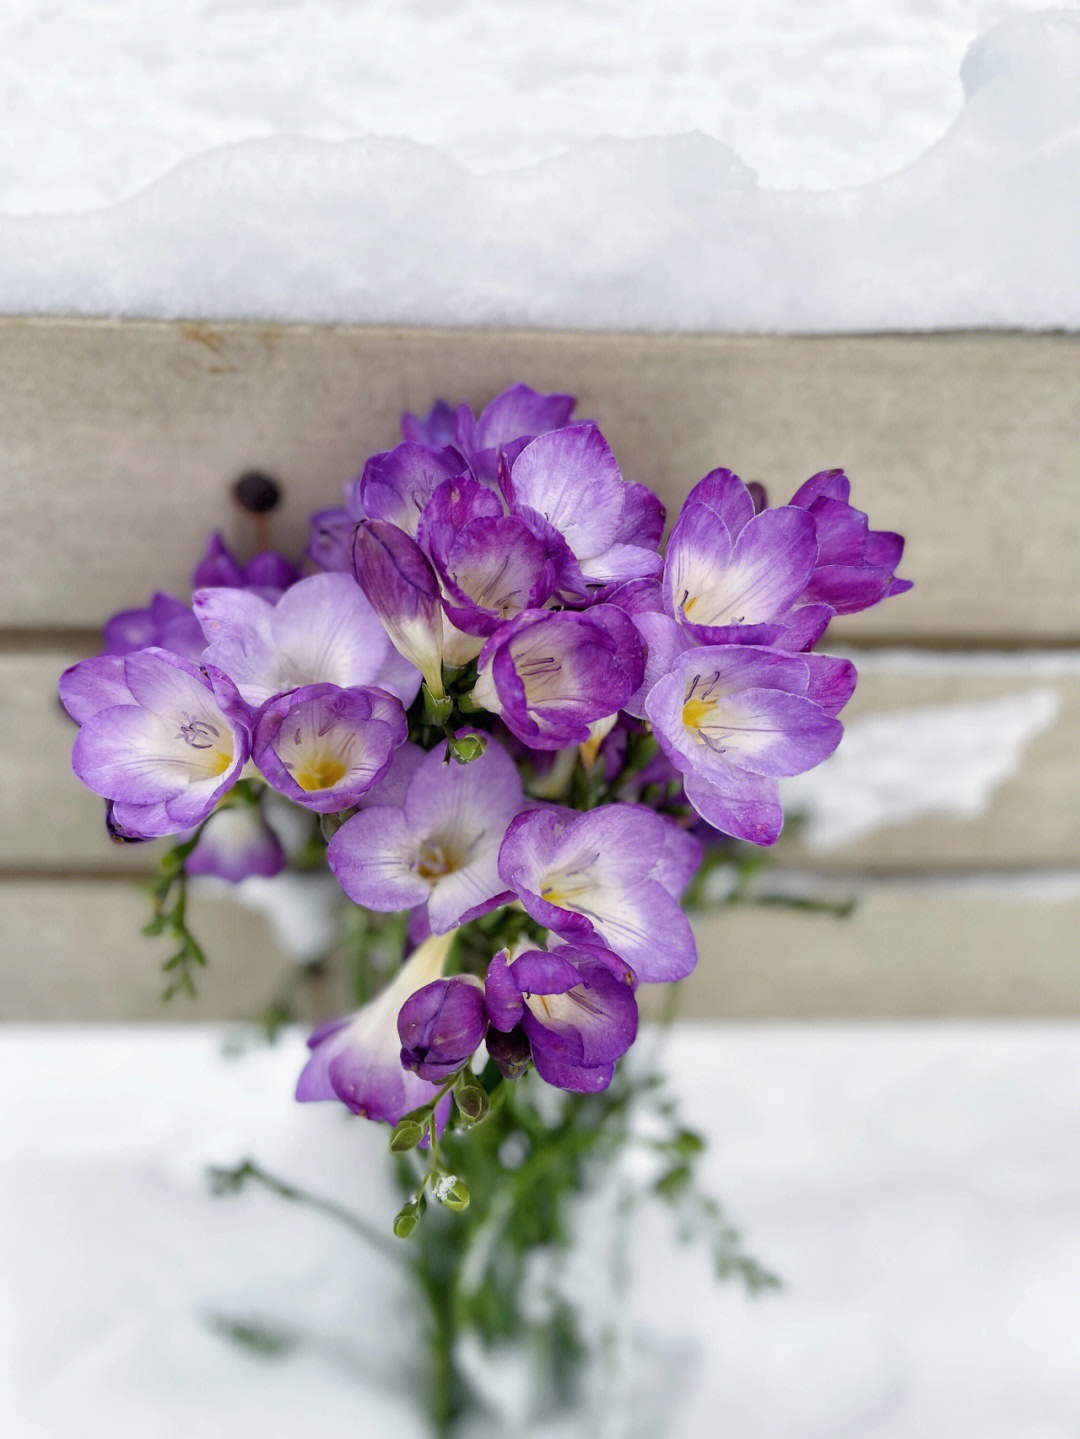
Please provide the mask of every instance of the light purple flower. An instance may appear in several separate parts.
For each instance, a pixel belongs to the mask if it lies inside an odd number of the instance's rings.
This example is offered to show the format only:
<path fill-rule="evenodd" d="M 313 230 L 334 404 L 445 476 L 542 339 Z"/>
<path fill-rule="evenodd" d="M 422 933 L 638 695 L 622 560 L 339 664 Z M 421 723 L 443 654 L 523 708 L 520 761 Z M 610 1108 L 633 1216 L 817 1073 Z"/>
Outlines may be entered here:
<path fill-rule="evenodd" d="M 474 422 L 466 406 L 457 413 L 455 432 L 458 445 L 470 456 L 493 449 L 504 448 L 517 440 L 538 436 L 567 425 L 576 403 L 575 397 L 565 394 L 542 394 L 521 383 L 507 388 L 487 404 Z"/>
<path fill-rule="evenodd" d="M 358 584 L 395 648 L 408 662 L 419 670 L 434 698 L 442 697 L 443 623 L 440 586 L 432 566 L 414 539 L 394 523 L 373 518 L 358 525 L 354 537 L 354 568 Z"/>
<path fill-rule="evenodd" d="M 193 598 L 193 606 L 209 642 L 204 658 L 229 674 L 247 702 L 256 708 L 274 696 L 305 685 L 327 683 L 343 688 L 372 685 L 389 691 L 407 705 L 415 697 L 420 683 L 420 673 L 399 655 L 355 580 L 347 575 L 328 573 L 307 577 L 288 589 L 274 605 L 247 590 L 221 588 L 198 591 Z"/>
<path fill-rule="evenodd" d="M 718 470 L 705 477 L 690 493 L 668 541 L 664 570 L 664 597 L 667 610 L 699 643 L 776 645 L 793 650 L 809 648 L 820 636 L 834 612 L 828 604 L 805 605 L 806 592 L 818 555 L 816 527 L 806 510 L 790 506 L 755 513 L 754 499 L 744 484 L 730 471 Z"/>
<path fill-rule="evenodd" d="M 372 805 L 346 821 L 330 842 L 327 861 L 349 898 L 374 910 L 391 911 L 425 905 L 433 933 L 441 934 L 492 909 L 510 897 L 497 869 L 499 847 L 508 824 L 524 804 L 519 774 L 511 757 L 491 738 L 483 755 L 467 764 L 445 763 L 441 748 L 428 753 L 412 775 L 400 805 Z"/>
<path fill-rule="evenodd" d="M 640 805 L 607 804 L 581 814 L 570 811 L 541 810 L 522 813 L 509 826 L 499 854 L 499 872 L 505 884 L 514 891 L 529 914 L 547 928 L 571 940 L 599 942 L 620 956 L 643 982 L 678 980 L 693 970 L 697 957 L 693 933 L 677 898 L 701 856 L 686 836 L 673 837 L 673 822 Z"/>
<path fill-rule="evenodd" d="M 153 596 L 148 607 L 118 613 L 107 621 L 103 629 L 104 653 L 122 655 L 153 647 L 169 650 L 195 662 L 199 659 L 206 647 L 206 639 L 191 607 L 178 598 L 159 592 Z"/>
<path fill-rule="evenodd" d="M 402 1067 L 397 1022 L 401 1008 L 413 993 L 440 977 L 454 937 L 450 934 L 429 937 L 408 959 L 392 982 L 376 997 L 353 1014 L 321 1026 L 308 1040 L 312 1053 L 298 1080 L 296 1098 L 301 1101 L 338 1099 L 357 1115 L 394 1124 L 407 1112 L 431 1100 L 438 1087 Z M 444 1123 L 449 1103 L 442 1105 L 440 1117 Z"/>
<path fill-rule="evenodd" d="M 527 1037 L 536 1070 L 547 1083 L 575 1092 L 595 1092 L 606 1088 L 613 1076 L 614 1062 L 630 1048 L 636 1036 L 638 1017 L 633 975 L 616 955 L 599 947 L 565 944 L 548 951 L 527 951 L 510 963 L 505 950 L 494 956 L 486 974 L 485 991 L 489 1017 L 494 1029 L 507 1034 L 520 1025 Z"/>
<path fill-rule="evenodd" d="M 527 610 L 498 629 L 485 644 L 479 658 L 477 683 L 473 691 L 473 701 L 500 717 L 515 736 L 530 747 L 550 750 L 589 740 L 591 725 L 612 715 L 638 690 L 644 677 L 645 649 L 635 626 L 623 610 L 611 605 L 598 605 L 583 611 Z"/>
<path fill-rule="evenodd" d="M 252 748 L 254 762 L 272 786 L 294 802 L 320 813 L 336 812 L 356 804 L 386 773 L 395 749 L 405 740 L 408 726 L 401 702 L 385 691 L 368 687 L 341 689 L 331 685 L 305 686 L 270 700 L 258 713 Z"/>
<path fill-rule="evenodd" d="M 818 548 L 817 561 L 806 590 L 807 600 L 827 603 L 838 613 L 853 613 L 912 588 L 912 582 L 895 578 L 894 573 L 903 553 L 904 539 L 893 532 L 870 531 L 867 515 L 849 505 L 850 482 L 842 470 L 820 471 L 800 487 L 789 504 L 807 511 L 815 520 Z"/>
<path fill-rule="evenodd" d="M 663 529 L 664 511 L 658 499 L 645 487 L 624 482 L 610 448 L 594 424 L 565 427 L 537 437 L 521 451 L 510 468 L 506 494 L 512 510 L 528 518 L 534 515 L 551 525 L 565 540 L 575 560 L 577 572 L 560 576 L 560 585 L 587 597 L 589 588 L 660 573 L 663 564 L 655 549 Z"/>
<path fill-rule="evenodd" d="M 286 867 L 286 859 L 279 838 L 267 822 L 259 804 L 229 803 L 213 812 L 196 846 L 184 863 L 187 875 L 213 876 L 235 884 L 253 875 L 273 877 Z"/>
<path fill-rule="evenodd" d="M 192 589 L 216 587 L 229 587 L 253 589 L 265 599 L 274 600 L 299 579 L 299 572 L 289 561 L 279 554 L 268 551 L 259 554 L 245 564 L 241 564 L 225 544 L 219 532 L 210 537 L 205 554 L 191 576 Z"/>
<path fill-rule="evenodd" d="M 752 646 L 719 645 L 696 648 L 678 656 L 671 671 L 652 688 L 644 706 L 658 740 L 674 766 L 683 774 L 686 796 L 706 821 L 726 834 L 766 845 L 777 839 L 783 820 L 776 777 L 800 773 L 818 764 L 834 751 L 843 730 L 836 716 L 854 690 L 855 670 L 849 661 L 816 655 L 794 655 Z"/>
<path fill-rule="evenodd" d="M 396 1021 L 401 1045 L 400 1063 L 423 1079 L 441 1083 L 462 1068 L 479 1047 L 488 1028 L 483 983 L 473 975 L 459 975 L 435 980 L 410 996 L 402 1006 Z"/>
<path fill-rule="evenodd" d="M 235 782 L 250 752 L 249 713 L 231 680 L 211 665 L 203 668 L 166 650 L 151 648 L 126 656 L 103 655 L 80 662 L 61 675 L 59 686 L 62 703 L 81 726 L 71 758 L 75 773 L 90 789 L 111 801 L 114 824 L 125 835 L 145 837 L 179 833 L 200 823 Z"/>

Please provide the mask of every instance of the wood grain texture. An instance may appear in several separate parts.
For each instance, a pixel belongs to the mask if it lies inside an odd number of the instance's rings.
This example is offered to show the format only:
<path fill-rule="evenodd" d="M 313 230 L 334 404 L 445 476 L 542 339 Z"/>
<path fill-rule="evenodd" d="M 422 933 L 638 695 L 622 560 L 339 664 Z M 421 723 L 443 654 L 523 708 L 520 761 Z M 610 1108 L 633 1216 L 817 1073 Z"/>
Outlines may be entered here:
<path fill-rule="evenodd" d="M 698 922 L 700 967 L 681 989 L 681 1014 L 706 1019 L 860 1020 L 906 1018 L 1080 1017 L 1080 976 L 1076 937 L 1080 930 L 1080 893 L 1074 887 L 1042 893 L 1015 886 L 862 882 L 856 914 L 845 920 L 806 913 L 743 907 L 724 910 Z M 138 885 L 120 879 L 91 883 L 0 881 L 0 952 L 5 957 L 0 1018 L 11 1021 L 168 1020 L 248 1017 L 259 1012 L 289 974 L 289 963 L 263 920 L 227 901 L 194 897 L 190 918 L 205 942 L 211 963 L 200 975 L 198 1000 L 160 1001 L 163 943 L 139 936 L 148 901 Z M 346 1004 L 341 991 L 308 987 L 300 1008 L 310 1017 L 332 1014 Z M 836 880 L 832 893 L 850 895 L 853 885 Z M 658 991 L 646 1001 L 652 1013 Z"/>
<path fill-rule="evenodd" d="M 0 319 L 0 521 L 18 541 L 6 558 L 3 624 L 13 627 L 88 625 L 163 588 L 181 592 L 207 530 L 217 524 L 246 549 L 267 541 L 298 552 L 308 510 L 332 502 L 368 453 L 396 442 L 399 411 L 427 407 L 438 393 L 482 402 L 514 379 L 578 393 L 581 414 L 598 416 L 627 477 L 649 481 L 672 507 L 705 471 L 721 463 L 765 484 L 780 501 L 814 469 L 844 465 L 876 526 L 898 529 L 910 537 L 904 572 L 919 581 L 913 594 L 841 625 L 840 639 L 1023 644 L 1080 640 L 1080 478 L 1080 340 L 1077 336 L 1001 334 L 843 337 L 679 337 L 531 332 Z M 264 467 L 283 481 L 287 501 L 262 534 L 229 507 L 228 484 L 248 466 Z"/>
<path fill-rule="evenodd" d="M 1061 865 L 1080 866 L 1080 666 L 1014 657 L 995 670 L 990 660 L 975 666 L 959 658 L 893 660 L 886 664 L 866 655 L 857 691 L 844 716 L 853 726 L 875 716 L 910 714 L 921 726 L 927 742 L 926 764 L 934 763 L 933 724 L 947 725 L 950 712 L 979 710 L 1003 699 L 1053 695 L 1058 716 L 1026 744 L 1013 771 L 994 789 L 984 810 L 973 815 L 930 812 L 915 820 L 882 828 L 836 848 L 820 849 L 781 839 L 778 856 L 783 862 L 824 870 L 836 869 L 885 874 L 898 870 Z M 106 872 L 145 871 L 155 863 L 156 846 L 113 845 L 104 833 L 101 802 L 75 779 L 69 766 L 74 727 L 55 701 L 56 676 L 81 653 L 58 647 L 34 653 L 0 655 L 0 689 L 7 701 L 0 709 L 0 763 L 7 778 L 0 790 L 0 867 L 62 871 L 89 866 Z M 921 783 L 916 767 L 909 781 L 914 787 Z"/>

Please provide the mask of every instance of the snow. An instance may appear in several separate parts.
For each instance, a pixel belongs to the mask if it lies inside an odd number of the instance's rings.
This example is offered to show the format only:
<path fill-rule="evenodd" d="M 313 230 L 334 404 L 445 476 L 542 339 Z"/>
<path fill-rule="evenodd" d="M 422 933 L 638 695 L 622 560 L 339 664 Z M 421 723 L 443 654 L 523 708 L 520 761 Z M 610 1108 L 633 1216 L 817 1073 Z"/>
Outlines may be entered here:
<path fill-rule="evenodd" d="M 339 0 L 180 0 L 169 6 L 84 1 L 71 8 L 14 0 L 0 19 L 0 100 L 8 119 L 0 134 L 0 311 L 698 330 L 803 331 L 981 326 L 1080 326 L 1080 10 L 968 0 L 889 0 L 868 10 L 854 1 L 681 1 L 552 0 L 544 6 L 467 0 L 355 5 Z"/>
<path fill-rule="evenodd" d="M 1080 1431 L 1080 1161 L 1076 1144 L 1080 1097 L 1076 1026 L 709 1027 L 680 1024 L 671 1038 L 666 1065 L 687 1117 L 711 1135 L 706 1175 L 754 1255 L 783 1275 L 784 1292 L 750 1301 L 736 1286 L 714 1286 L 701 1250 L 676 1245 L 664 1214 L 648 1215 L 629 1238 L 633 1272 L 625 1313 L 638 1432 L 680 1439 L 721 1429 L 746 1439 L 1064 1439 Z M 382 1130 L 349 1121 L 333 1106 L 294 1106 L 290 1096 L 303 1047 L 299 1036 L 229 1061 L 218 1030 L 6 1029 L 0 1037 L 0 1219 L 7 1242 L 0 1282 L 0 1422 L 10 1437 L 63 1433 L 67 1439 L 187 1439 L 265 1432 L 288 1439 L 315 1431 L 422 1434 L 393 1379 L 412 1331 L 403 1293 L 388 1263 L 321 1218 L 262 1193 L 208 1198 L 202 1168 L 252 1157 L 283 1177 L 339 1199 L 384 1227 L 392 1210 Z M 258 1359 L 224 1341 L 208 1321 L 217 1314 L 303 1330 L 307 1341 L 277 1361 Z M 518 1376 L 496 1363 L 487 1380 L 508 1397 Z"/>

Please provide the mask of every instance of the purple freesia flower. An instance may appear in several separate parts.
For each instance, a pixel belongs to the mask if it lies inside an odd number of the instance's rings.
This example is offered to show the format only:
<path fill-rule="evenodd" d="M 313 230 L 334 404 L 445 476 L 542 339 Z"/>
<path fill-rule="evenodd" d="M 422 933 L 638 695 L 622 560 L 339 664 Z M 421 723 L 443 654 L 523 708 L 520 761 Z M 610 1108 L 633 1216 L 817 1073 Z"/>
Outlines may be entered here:
<path fill-rule="evenodd" d="M 423 1079 L 441 1083 L 462 1068 L 475 1052 L 486 1034 L 487 1020 L 483 983 L 473 975 L 460 975 L 445 979 L 438 979 L 413 993 L 402 1006 L 396 1019 L 401 1046 L 400 1063 Z"/>
<path fill-rule="evenodd" d="M 206 647 L 206 639 L 191 607 L 180 599 L 157 591 L 147 608 L 121 612 L 111 617 L 103 627 L 104 654 L 123 655 L 152 647 L 165 649 L 194 661 L 199 659 Z"/>
<path fill-rule="evenodd" d="M 370 805 L 348 820 L 333 837 L 328 848 L 328 863 L 349 898 L 374 910 L 391 911 L 425 905 L 433 933 L 440 934 L 484 913 L 511 897 L 499 876 L 498 849 L 508 825 L 524 804 L 520 778 L 513 760 L 496 741 L 489 739 L 484 754 L 466 765 L 446 764 L 439 748 L 428 753 L 415 769 L 400 805 Z"/>
<path fill-rule="evenodd" d="M 761 844 L 771 844 L 779 834 L 783 820 L 776 777 L 807 771 L 833 753 L 843 730 L 835 716 L 853 692 L 856 675 L 851 662 L 820 655 L 795 655 L 753 646 L 718 645 L 691 649 L 677 658 L 670 673 L 656 682 L 644 705 L 659 743 L 675 767 L 683 774 L 686 796 L 705 821 L 727 834 Z"/>
<path fill-rule="evenodd" d="M 422 444 L 439 448 L 455 443 L 458 410 L 439 398 L 425 417 L 421 417 L 405 411 L 400 418 L 403 440 L 410 443 Z"/>
<path fill-rule="evenodd" d="M 416 541 L 394 523 L 371 518 L 360 523 L 355 530 L 353 556 L 356 579 L 367 600 L 399 654 L 419 670 L 434 698 L 442 697 L 443 623 L 440 587 L 433 568 Z"/>
<path fill-rule="evenodd" d="M 434 492 L 421 517 L 416 539 L 438 571 L 443 590 L 443 607 L 450 620 L 463 632 L 489 636 L 501 622 L 527 609 L 540 607 L 552 595 L 567 547 L 553 532 L 518 515 L 506 515 L 500 496 L 469 475 L 443 482 Z"/>
<path fill-rule="evenodd" d="M 300 572 L 286 558 L 274 552 L 262 552 L 245 564 L 241 564 L 225 544 L 219 533 L 214 533 L 209 539 L 206 551 L 192 575 L 191 581 L 192 589 L 216 587 L 229 587 L 253 589 L 268 600 L 273 600 L 298 580 Z"/>
<path fill-rule="evenodd" d="M 638 690 L 644 677 L 645 649 L 636 628 L 624 611 L 612 605 L 598 605 L 583 611 L 527 610 L 497 629 L 481 650 L 473 700 L 500 717 L 515 736 L 531 748 L 554 749 L 589 740 L 591 725 L 612 715 Z"/>
<path fill-rule="evenodd" d="M 697 956 L 693 933 L 677 898 L 702 859 L 700 847 L 669 820 L 641 805 L 607 804 L 586 812 L 539 810 L 522 813 L 509 825 L 499 853 L 498 868 L 502 879 L 538 923 L 569 939 L 603 944 L 628 963 L 643 982 L 678 980 L 693 970 Z"/>
<path fill-rule="evenodd" d="M 508 1034 L 520 1026 L 527 1038 L 536 1070 L 547 1083 L 575 1092 L 594 1092 L 606 1088 L 613 1076 L 614 1062 L 629 1049 L 636 1036 L 638 1019 L 633 973 L 611 951 L 579 944 L 563 944 L 549 951 L 527 951 L 511 962 L 503 950 L 489 964 L 485 986 L 488 1015 L 494 1029 Z"/>
<path fill-rule="evenodd" d="M 895 570 L 903 554 L 904 540 L 898 533 L 870 530 L 867 515 L 849 505 L 850 481 L 841 469 L 819 472 L 802 485 L 789 503 L 808 512 L 815 520 L 818 548 L 817 560 L 805 592 L 808 600 L 827 603 L 838 613 L 853 613 L 911 588 L 913 582 L 895 578 Z"/>
<path fill-rule="evenodd" d="M 230 676 L 246 701 L 256 708 L 278 694 L 306 685 L 328 683 L 341 688 L 375 686 L 389 691 L 407 705 L 415 697 L 421 681 L 418 671 L 400 656 L 354 578 L 326 572 L 296 582 L 274 605 L 248 590 L 220 588 L 197 591 L 192 600 L 209 645 L 204 657 Z"/>
<path fill-rule="evenodd" d="M 164 649 L 151 648 L 126 656 L 101 655 L 74 665 L 60 677 L 61 702 L 81 727 L 73 748 L 73 771 L 90 789 L 111 801 L 112 820 L 121 833 L 140 838 L 179 833 L 202 822 L 237 779 L 250 751 L 249 711 L 229 678 L 213 666 L 202 667 Z"/>
<path fill-rule="evenodd" d="M 252 750 L 254 761 L 270 784 L 294 802 L 320 813 L 337 812 L 355 804 L 385 775 L 395 749 L 405 740 L 408 726 L 400 700 L 381 689 L 366 687 L 340 689 L 332 685 L 304 686 L 267 702 L 257 717 Z"/>
<path fill-rule="evenodd" d="M 428 445 L 405 442 L 390 451 L 374 455 L 367 460 L 358 483 L 358 499 L 365 517 L 390 523 L 415 538 L 421 514 L 436 489 L 441 483 L 464 473 L 468 468 L 463 456 L 453 447 L 438 449 Z"/>
<path fill-rule="evenodd" d="M 796 650 L 807 649 L 820 637 L 834 612 L 828 604 L 804 602 L 818 556 L 817 532 L 812 516 L 803 508 L 788 506 L 756 513 L 753 495 L 730 470 L 711 471 L 689 494 L 667 544 L 663 591 L 666 609 L 701 644 L 761 644 Z"/>
<path fill-rule="evenodd" d="M 656 549 L 664 525 L 664 509 L 648 487 L 624 481 L 611 450 L 595 425 L 584 424 L 551 431 L 531 441 L 515 459 L 504 482 L 511 511 L 543 521 L 564 538 L 576 564 L 560 576 L 560 587 L 579 597 L 588 597 L 589 588 L 660 573 L 663 564 Z"/>
<path fill-rule="evenodd" d="M 298 1080 L 296 1098 L 301 1101 L 338 1099 L 357 1115 L 394 1124 L 407 1112 L 429 1101 L 437 1091 L 437 1086 L 402 1067 L 397 1022 L 400 1010 L 411 995 L 441 976 L 454 935 L 433 935 L 417 948 L 388 986 L 381 993 L 355 1013 L 319 1027 L 308 1040 L 312 1053 Z M 445 1122 L 448 1102 L 437 1116 Z"/>
<path fill-rule="evenodd" d="M 279 838 L 266 820 L 259 805 L 229 803 L 213 812 L 196 845 L 184 863 L 187 875 L 213 876 L 235 884 L 253 875 L 272 877 L 285 869 L 286 859 Z"/>

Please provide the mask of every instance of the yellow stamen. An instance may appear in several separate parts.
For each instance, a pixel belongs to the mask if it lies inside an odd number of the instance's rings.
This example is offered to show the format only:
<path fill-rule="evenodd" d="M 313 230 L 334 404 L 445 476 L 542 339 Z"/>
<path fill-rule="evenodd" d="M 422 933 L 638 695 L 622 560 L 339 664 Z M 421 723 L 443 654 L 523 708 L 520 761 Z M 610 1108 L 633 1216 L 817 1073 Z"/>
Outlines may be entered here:
<path fill-rule="evenodd" d="M 294 777 L 298 785 L 307 792 L 331 788 L 340 781 L 346 771 L 345 765 L 338 759 L 331 757 L 325 757 L 313 761 L 303 768 L 295 771 Z"/>
<path fill-rule="evenodd" d="M 681 607 L 684 615 L 688 615 L 696 603 L 699 596 L 689 596 L 683 603 Z"/>
<path fill-rule="evenodd" d="M 682 712 L 682 722 L 688 729 L 699 730 L 709 717 L 715 707 L 711 702 L 698 699 L 690 699 L 684 704 Z"/>

